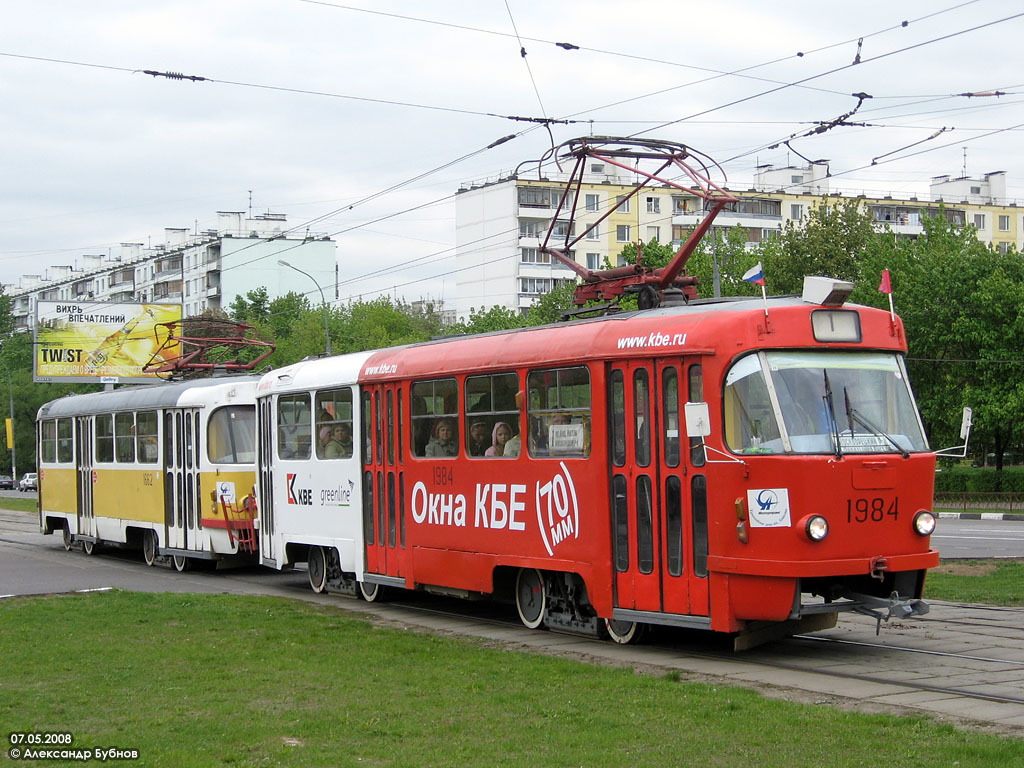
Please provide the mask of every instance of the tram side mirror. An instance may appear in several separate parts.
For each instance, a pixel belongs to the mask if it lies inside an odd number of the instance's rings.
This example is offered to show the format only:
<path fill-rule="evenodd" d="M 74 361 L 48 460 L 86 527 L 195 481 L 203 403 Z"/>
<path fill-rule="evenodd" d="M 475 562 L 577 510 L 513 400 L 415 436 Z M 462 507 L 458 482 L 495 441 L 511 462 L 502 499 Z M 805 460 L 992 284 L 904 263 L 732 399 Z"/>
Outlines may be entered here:
<path fill-rule="evenodd" d="M 960 438 L 966 442 L 968 440 L 973 422 L 973 412 L 971 407 L 964 407 L 963 412 L 960 434 Z"/>
<path fill-rule="evenodd" d="M 684 408 L 687 436 L 691 438 L 703 438 L 711 434 L 711 425 L 709 407 L 706 402 L 686 402 Z"/>
<path fill-rule="evenodd" d="M 961 445 L 936 451 L 934 452 L 936 456 L 944 456 L 956 458 L 966 458 L 967 456 L 969 438 L 973 422 L 973 412 L 971 407 L 964 407 L 963 412 L 960 433 L 960 439 L 963 441 Z"/>

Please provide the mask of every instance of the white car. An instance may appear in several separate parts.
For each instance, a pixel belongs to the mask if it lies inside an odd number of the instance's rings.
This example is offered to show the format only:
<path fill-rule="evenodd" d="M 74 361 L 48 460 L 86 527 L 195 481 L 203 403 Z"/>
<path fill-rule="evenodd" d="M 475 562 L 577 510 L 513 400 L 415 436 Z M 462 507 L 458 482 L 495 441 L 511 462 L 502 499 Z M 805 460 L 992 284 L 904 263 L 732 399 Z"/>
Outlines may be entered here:
<path fill-rule="evenodd" d="M 19 491 L 24 492 L 31 491 L 35 491 L 38 489 L 37 478 L 37 473 L 32 472 L 30 473 L 25 473 L 21 480 L 19 482 Z"/>

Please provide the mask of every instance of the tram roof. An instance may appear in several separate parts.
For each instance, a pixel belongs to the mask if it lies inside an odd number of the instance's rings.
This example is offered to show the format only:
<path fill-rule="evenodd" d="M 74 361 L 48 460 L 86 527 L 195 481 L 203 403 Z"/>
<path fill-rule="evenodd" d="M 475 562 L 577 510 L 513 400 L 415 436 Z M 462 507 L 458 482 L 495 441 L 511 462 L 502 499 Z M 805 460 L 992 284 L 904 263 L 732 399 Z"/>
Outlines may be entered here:
<path fill-rule="evenodd" d="M 256 394 L 263 396 L 275 392 L 291 392 L 340 385 L 354 384 L 366 360 L 373 355 L 374 351 L 365 351 L 305 360 L 266 373 L 259 381 Z"/>
<path fill-rule="evenodd" d="M 522 365 L 569 365 L 590 360 L 635 358 L 670 355 L 704 355 L 775 346 L 823 346 L 814 340 L 808 315 L 815 310 L 857 310 L 865 330 L 865 343 L 855 346 L 905 350 L 902 334 L 891 335 L 889 312 L 853 303 L 828 307 L 803 301 L 799 296 L 754 297 L 696 300 L 685 305 L 633 311 L 550 325 L 447 338 L 375 351 L 360 371 L 360 381 L 375 381 L 436 374 L 493 370 Z M 764 331 L 765 307 L 769 312 L 771 333 Z"/>
<path fill-rule="evenodd" d="M 149 385 L 133 385 L 114 390 L 66 396 L 42 405 L 38 412 L 38 418 L 66 417 L 85 414 L 147 409 L 202 404 L 204 397 L 200 393 L 210 389 L 249 384 L 254 385 L 260 379 L 252 375 L 221 377 L 175 382 L 166 382 Z M 197 397 L 188 397 L 195 393 Z"/>

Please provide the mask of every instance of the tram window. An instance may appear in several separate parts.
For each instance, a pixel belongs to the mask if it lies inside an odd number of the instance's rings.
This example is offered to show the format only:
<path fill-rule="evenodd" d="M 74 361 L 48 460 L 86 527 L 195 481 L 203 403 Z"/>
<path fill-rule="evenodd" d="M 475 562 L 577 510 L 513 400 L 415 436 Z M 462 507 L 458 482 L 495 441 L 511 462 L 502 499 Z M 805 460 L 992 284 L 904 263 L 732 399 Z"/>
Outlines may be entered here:
<path fill-rule="evenodd" d="M 651 456 L 651 438 L 650 389 L 647 369 L 635 369 L 634 374 L 634 433 L 636 441 L 635 457 L 638 465 L 644 468 L 650 464 Z"/>
<path fill-rule="evenodd" d="M 398 526 L 399 528 L 399 544 L 402 549 L 406 548 L 405 529 L 405 507 L 404 505 L 405 493 L 404 472 L 399 472 L 399 485 L 398 490 L 399 494 L 398 498 L 399 508 Z"/>
<path fill-rule="evenodd" d="M 649 475 L 638 475 L 636 482 L 637 547 L 637 565 L 641 573 L 648 574 L 652 572 L 654 567 L 651 481 Z"/>
<path fill-rule="evenodd" d="M 72 419 L 68 418 L 57 419 L 57 461 L 60 463 L 72 463 L 74 456 L 73 426 Z"/>
<path fill-rule="evenodd" d="M 394 395 L 393 391 L 389 390 L 386 395 L 387 403 L 387 419 L 386 428 L 387 458 L 388 464 L 393 466 L 395 461 L 394 428 Z"/>
<path fill-rule="evenodd" d="M 662 377 L 663 428 L 664 432 L 665 460 L 668 467 L 678 467 L 680 455 L 679 448 L 680 433 L 679 414 L 678 374 L 674 366 L 663 368 Z"/>
<path fill-rule="evenodd" d="M 584 367 L 573 367 L 530 372 L 528 379 L 528 401 L 529 449 L 532 457 L 589 457 L 591 434 L 591 395 L 589 370 Z"/>
<path fill-rule="evenodd" d="M 374 392 L 374 399 L 375 421 L 376 460 L 378 464 L 383 464 L 382 412 L 382 406 L 379 392 Z"/>
<path fill-rule="evenodd" d="M 133 463 L 135 459 L 134 412 L 117 413 L 114 418 L 116 459 L 118 463 Z"/>
<path fill-rule="evenodd" d="M 184 468 L 184 445 L 183 416 L 181 412 L 177 411 L 175 415 L 176 451 L 176 467 L 180 469 Z M 180 488 L 178 499 L 182 498 Z M 184 523 L 179 522 L 179 526 Z"/>
<path fill-rule="evenodd" d="M 165 411 L 164 420 L 164 458 L 165 466 L 169 467 L 173 465 L 174 453 L 173 454 L 174 438 L 174 415 L 169 411 Z"/>
<path fill-rule="evenodd" d="M 282 459 L 305 460 L 311 457 L 311 417 L 310 396 L 304 393 L 295 395 L 286 395 L 278 397 L 277 406 L 278 440 L 278 457 Z"/>
<path fill-rule="evenodd" d="M 363 391 L 362 398 L 361 435 L 363 435 L 362 450 L 362 458 L 364 464 L 369 465 L 372 461 L 372 432 L 371 428 L 372 406 L 371 393 Z"/>
<path fill-rule="evenodd" d="M 192 422 L 190 417 L 187 413 L 184 418 L 185 430 L 185 468 L 190 470 L 193 466 L 194 448 Z"/>
<path fill-rule="evenodd" d="M 109 414 L 100 414 L 95 417 L 95 455 L 97 462 L 105 462 L 109 463 L 114 461 L 113 415 Z"/>
<path fill-rule="evenodd" d="M 316 452 L 317 458 L 323 460 L 348 459 L 353 456 L 353 440 L 352 436 L 353 406 L 352 392 L 350 388 L 322 391 L 316 394 L 317 418 L 317 445 Z"/>
<path fill-rule="evenodd" d="M 402 393 L 400 389 L 396 395 L 397 415 L 397 428 L 396 430 L 397 442 L 398 462 L 400 465 L 404 463 L 402 454 L 403 446 L 402 433 L 403 425 Z"/>
<path fill-rule="evenodd" d="M 386 540 L 386 534 L 385 491 L 383 473 L 378 469 L 377 474 L 376 492 L 378 520 L 377 518 L 378 538 L 378 542 L 379 546 L 384 547 Z"/>
<path fill-rule="evenodd" d="M 374 510 L 373 473 L 365 470 L 363 478 L 363 531 L 364 541 L 371 545 L 374 543 Z M 366 399 L 368 399 L 368 393 L 366 393 Z M 370 456 L 368 450 L 366 456 Z"/>
<path fill-rule="evenodd" d="M 733 450 L 741 451 L 746 450 L 759 451 L 765 443 L 780 440 L 780 433 L 758 355 L 748 355 L 733 365 L 726 378 L 724 409 L 725 414 L 724 431 L 727 445 Z"/>
<path fill-rule="evenodd" d="M 198 468 L 200 466 L 202 453 L 202 443 L 201 414 L 197 411 L 194 415 L 194 429 L 195 451 L 195 463 Z"/>
<path fill-rule="evenodd" d="M 52 463 L 56 461 L 56 421 L 51 419 L 40 422 L 40 434 L 41 456 L 43 462 Z"/>
<path fill-rule="evenodd" d="M 691 484 L 691 503 L 693 530 L 693 572 L 699 577 L 703 578 L 707 576 L 708 540 L 707 491 L 707 483 L 705 475 L 694 475 Z"/>
<path fill-rule="evenodd" d="M 624 475 L 616 474 L 613 478 L 612 488 L 613 496 L 613 519 L 614 538 L 613 542 L 615 567 L 618 572 L 626 572 L 629 568 L 629 525 L 627 487 L 627 481 Z"/>
<path fill-rule="evenodd" d="M 413 454 L 418 457 L 429 457 L 436 458 L 453 457 L 458 454 L 459 439 L 458 430 L 458 392 L 456 379 L 452 378 L 418 382 L 414 383 L 411 388 L 411 435 Z"/>
<path fill-rule="evenodd" d="M 249 405 L 224 406 L 211 413 L 207 427 L 207 451 L 209 461 L 213 463 L 236 464 L 247 464 L 255 462 L 255 407 Z"/>
<path fill-rule="evenodd" d="M 520 418 L 515 396 L 519 391 L 519 377 L 515 372 L 490 375 L 467 377 L 465 388 L 465 406 L 466 454 L 475 457 L 517 457 L 521 450 Z"/>
<path fill-rule="evenodd" d="M 678 475 L 673 474 L 667 478 L 665 489 L 665 501 L 667 524 L 667 562 L 669 574 L 673 576 L 680 576 L 683 568 L 682 555 L 682 520 L 681 497 L 681 482 Z"/>
<path fill-rule="evenodd" d="M 703 385 L 702 366 L 698 364 L 691 364 L 688 369 L 688 401 L 693 402 L 703 402 Z M 703 466 L 706 458 L 703 448 L 703 437 L 690 437 L 690 461 L 693 466 Z"/>
<path fill-rule="evenodd" d="M 387 492 L 388 496 L 387 501 L 388 547 L 395 548 L 397 536 L 396 515 L 396 491 L 395 474 L 390 471 L 387 476 Z"/>
<path fill-rule="evenodd" d="M 138 460 L 143 463 L 157 463 L 159 451 L 158 436 L 158 414 L 154 412 L 139 412 L 136 418 L 136 445 Z"/>
<path fill-rule="evenodd" d="M 614 466 L 620 467 L 625 465 L 626 445 L 624 377 L 621 370 L 612 370 L 610 399 L 611 419 L 612 456 Z"/>

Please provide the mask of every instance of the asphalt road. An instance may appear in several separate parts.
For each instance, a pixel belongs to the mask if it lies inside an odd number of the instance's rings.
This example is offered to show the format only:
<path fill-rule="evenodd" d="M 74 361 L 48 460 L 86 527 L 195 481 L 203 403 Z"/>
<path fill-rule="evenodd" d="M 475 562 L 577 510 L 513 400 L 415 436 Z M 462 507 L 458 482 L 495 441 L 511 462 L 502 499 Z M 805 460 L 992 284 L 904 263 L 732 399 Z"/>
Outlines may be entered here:
<path fill-rule="evenodd" d="M 932 546 L 939 550 L 942 559 L 961 558 L 1024 558 L 1024 520 L 997 520 L 989 519 L 975 520 L 951 518 L 940 518 L 936 531 L 931 538 Z"/>

